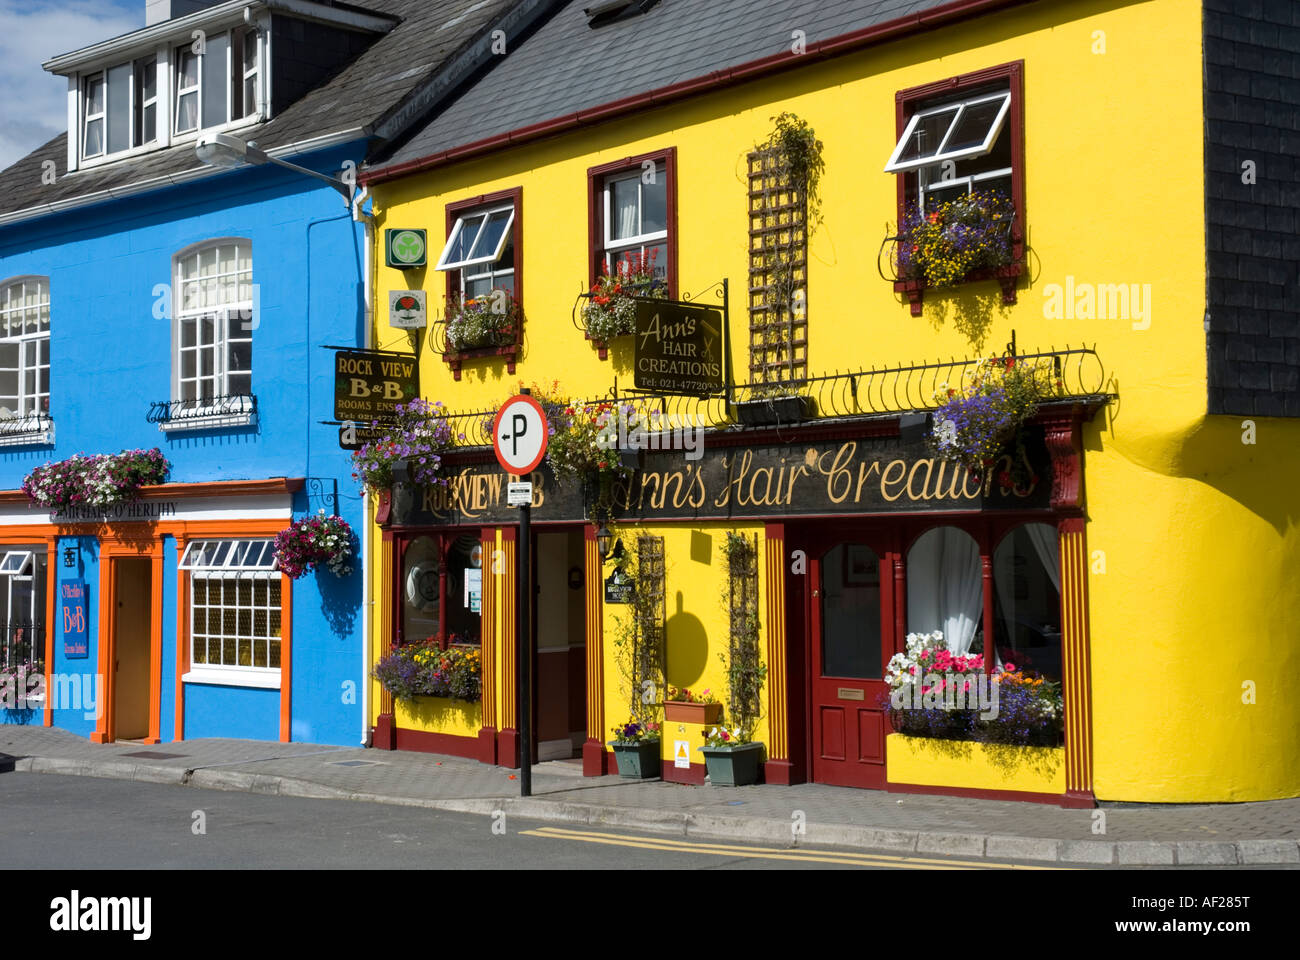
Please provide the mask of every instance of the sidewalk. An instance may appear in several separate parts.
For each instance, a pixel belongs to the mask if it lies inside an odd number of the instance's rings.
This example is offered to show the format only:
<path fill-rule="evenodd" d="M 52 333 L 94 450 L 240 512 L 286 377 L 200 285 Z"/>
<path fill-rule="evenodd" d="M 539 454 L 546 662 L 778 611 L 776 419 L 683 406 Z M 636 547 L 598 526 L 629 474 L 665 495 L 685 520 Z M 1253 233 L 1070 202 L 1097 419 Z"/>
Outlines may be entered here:
<path fill-rule="evenodd" d="M 553 762 L 534 767 L 532 798 L 519 798 L 519 781 L 509 770 L 455 757 L 308 744 L 208 739 L 148 746 L 128 743 L 98 745 L 59 729 L 0 725 L 0 771 L 59 773 L 291 796 L 359 800 L 485 814 L 498 810 L 521 817 L 783 845 L 820 844 L 881 851 L 1100 865 L 1300 864 L 1300 799 L 1213 805 L 1143 805 L 1104 807 L 1106 834 L 1093 835 L 1094 810 L 1068 810 L 1041 804 L 886 793 L 813 784 L 724 788 L 581 777 L 579 765 Z M 799 810 L 807 826 L 801 836 L 791 829 Z"/>

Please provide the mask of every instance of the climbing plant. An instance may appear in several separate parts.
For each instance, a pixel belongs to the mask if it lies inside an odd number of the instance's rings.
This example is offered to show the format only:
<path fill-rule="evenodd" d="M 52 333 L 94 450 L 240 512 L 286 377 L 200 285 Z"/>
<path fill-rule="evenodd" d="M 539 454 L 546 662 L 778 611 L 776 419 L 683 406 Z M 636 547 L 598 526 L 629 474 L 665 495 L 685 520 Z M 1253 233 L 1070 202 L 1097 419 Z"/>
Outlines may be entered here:
<path fill-rule="evenodd" d="M 728 684 L 727 723 L 740 729 L 743 741 L 750 741 L 762 713 L 762 691 L 767 675 L 767 666 L 762 661 L 759 636 L 757 539 L 734 531 L 728 531 L 723 548 L 727 569 L 727 587 L 724 599 L 729 613 L 729 640 L 727 652 L 720 655 Z"/>

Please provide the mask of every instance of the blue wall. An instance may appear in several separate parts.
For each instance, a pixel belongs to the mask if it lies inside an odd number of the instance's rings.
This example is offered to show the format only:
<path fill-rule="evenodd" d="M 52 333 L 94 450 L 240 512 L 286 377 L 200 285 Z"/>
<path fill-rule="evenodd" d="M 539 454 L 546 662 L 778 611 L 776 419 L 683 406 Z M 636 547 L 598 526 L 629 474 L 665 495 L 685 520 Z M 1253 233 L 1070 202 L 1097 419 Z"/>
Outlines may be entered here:
<path fill-rule="evenodd" d="M 364 522 L 348 453 L 339 449 L 337 429 L 318 423 L 333 418 L 333 354 L 322 345 L 364 343 L 363 272 L 364 232 L 335 190 L 289 170 L 249 167 L 164 190 L 0 228 L 0 282 L 29 273 L 49 277 L 51 308 L 51 413 L 56 425 L 56 446 L 0 449 L 0 489 L 16 489 L 34 466 L 71 456 L 159 446 L 172 464 L 171 481 L 189 482 L 280 477 L 321 478 L 295 498 L 295 516 L 335 506 L 330 495 L 338 481 L 338 512 L 358 531 Z M 251 379 L 260 409 L 256 427 L 164 434 L 146 420 L 150 402 L 174 399 L 172 321 L 165 316 L 158 290 L 173 283 L 173 256 L 193 243 L 237 236 L 251 241 L 253 282 L 259 288 Z M 293 602 L 293 738 L 330 743 L 358 743 L 362 718 L 358 695 L 344 704 L 343 683 L 362 684 L 361 573 L 341 580 L 324 571 L 295 583 Z M 185 737 L 222 736 L 278 739 L 278 691 L 187 685 Z M 176 557 L 174 540 L 165 543 L 161 737 L 169 740 L 175 733 Z M 55 671 L 96 672 L 99 567 L 92 541 L 82 546 L 83 574 L 91 590 L 91 658 L 63 663 L 61 642 L 56 638 Z M 362 158 L 362 142 L 293 161 L 330 174 Z M 72 710 L 55 714 L 55 725 L 88 734 L 95 724 Z"/>

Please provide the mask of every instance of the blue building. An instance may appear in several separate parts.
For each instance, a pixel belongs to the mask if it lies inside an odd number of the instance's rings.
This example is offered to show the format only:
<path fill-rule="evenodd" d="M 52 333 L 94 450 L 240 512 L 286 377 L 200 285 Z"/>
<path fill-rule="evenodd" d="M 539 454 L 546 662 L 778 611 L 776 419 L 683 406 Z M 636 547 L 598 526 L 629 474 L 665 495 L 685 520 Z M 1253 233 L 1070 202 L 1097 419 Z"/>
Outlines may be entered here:
<path fill-rule="evenodd" d="M 44 68 L 68 79 L 68 130 L 0 175 L 0 619 L 4 668 L 45 678 L 8 683 L 3 720 L 57 726 L 103 742 L 128 739 L 151 743 L 212 736 L 348 744 L 364 740 L 367 601 L 360 555 L 346 577 L 322 569 L 294 581 L 277 569 L 271 542 L 292 520 L 324 509 L 359 529 L 367 513 L 334 417 L 334 355 L 326 346 L 366 346 L 371 246 L 364 191 L 354 191 L 351 173 L 501 55 L 501 37 L 526 29 L 550 4 L 437 0 L 367 0 L 359 5 L 305 0 L 148 0 L 144 28 L 49 60 Z M 25 477 L 48 461 L 156 447 L 171 462 L 168 482 L 143 487 L 138 499 L 102 508 L 41 509 L 22 490 Z M 422 344 L 416 335 L 383 347 L 408 352 Z"/>

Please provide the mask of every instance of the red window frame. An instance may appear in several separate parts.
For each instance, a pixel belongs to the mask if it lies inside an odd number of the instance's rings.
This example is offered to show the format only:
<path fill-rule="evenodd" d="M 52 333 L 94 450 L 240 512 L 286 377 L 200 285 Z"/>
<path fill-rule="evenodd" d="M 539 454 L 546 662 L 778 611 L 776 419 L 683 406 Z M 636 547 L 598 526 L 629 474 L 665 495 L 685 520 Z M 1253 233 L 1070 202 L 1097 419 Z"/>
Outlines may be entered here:
<path fill-rule="evenodd" d="M 901 139 L 911 116 L 930 101 L 973 93 L 982 88 L 1003 85 L 1008 87 L 1011 94 L 1007 120 L 1011 151 L 1012 200 L 1017 214 L 1012 231 L 1014 265 L 997 278 L 1002 282 L 1004 304 L 1016 303 L 1015 282 L 1023 269 L 1027 215 L 1025 183 L 1024 118 L 1024 60 L 1019 60 L 896 92 L 896 122 L 895 145 Z M 906 171 L 894 175 L 896 179 L 898 223 L 903 223 L 909 199 L 917 196 L 917 171 Z M 914 316 L 921 313 L 920 289 L 905 289 L 911 285 L 900 282 L 895 288 L 908 294 Z"/>
<path fill-rule="evenodd" d="M 666 239 L 667 254 L 666 277 L 669 298 L 675 298 L 678 292 L 677 249 L 677 167 L 676 146 L 588 168 L 589 231 L 588 288 L 595 284 L 601 272 L 605 250 L 604 199 L 604 181 L 611 175 L 642 168 L 644 161 L 663 162 L 666 181 Z"/>

